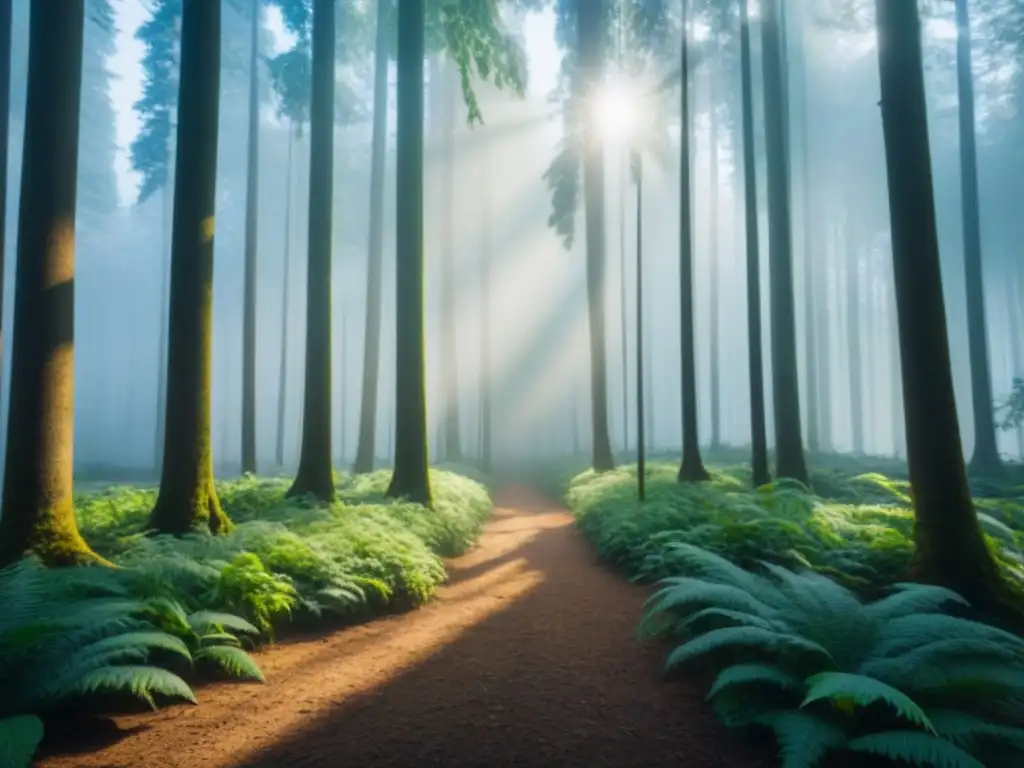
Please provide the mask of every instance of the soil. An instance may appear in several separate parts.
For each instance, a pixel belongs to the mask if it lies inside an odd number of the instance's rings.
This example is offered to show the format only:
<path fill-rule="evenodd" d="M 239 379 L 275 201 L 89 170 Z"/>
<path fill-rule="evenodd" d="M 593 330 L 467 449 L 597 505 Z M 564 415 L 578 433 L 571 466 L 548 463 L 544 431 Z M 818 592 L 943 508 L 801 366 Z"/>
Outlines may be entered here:
<path fill-rule="evenodd" d="M 216 684 L 199 689 L 200 707 L 176 706 L 152 713 L 119 717 L 90 730 L 90 739 L 62 736 L 61 752 L 40 759 L 41 768 L 333 768 L 350 765 L 371 768 L 631 767 L 758 768 L 775 762 L 726 731 L 711 714 L 700 686 L 684 681 L 665 682 L 660 675 L 666 648 L 639 646 L 634 632 L 649 589 L 632 585 L 601 566 L 566 512 L 526 490 L 513 488 L 499 494 L 497 512 L 474 550 L 448 563 L 450 580 L 426 608 L 310 640 L 280 643 L 257 654 L 267 685 Z"/>

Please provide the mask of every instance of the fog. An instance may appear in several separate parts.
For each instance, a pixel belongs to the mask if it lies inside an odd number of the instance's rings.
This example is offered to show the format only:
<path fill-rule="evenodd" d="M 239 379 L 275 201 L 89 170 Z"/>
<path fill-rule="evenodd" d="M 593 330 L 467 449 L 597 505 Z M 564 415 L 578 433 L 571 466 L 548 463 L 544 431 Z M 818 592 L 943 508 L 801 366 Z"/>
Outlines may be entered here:
<path fill-rule="evenodd" d="M 582 204 L 571 245 L 548 224 L 553 202 L 545 174 L 563 144 L 562 96 L 534 85 L 558 80 L 559 56 L 529 58 L 531 85 L 523 97 L 474 81 L 485 123 L 471 127 L 449 64 L 432 60 L 428 68 L 425 184 L 428 417 L 432 460 L 444 460 L 445 402 L 456 397 L 462 453 L 475 457 L 481 448 L 481 312 L 490 313 L 490 380 L 494 393 L 494 454 L 506 458 L 578 454 L 587 451 L 591 409 Z M 830 16 L 825 3 L 798 3 L 787 9 L 788 119 L 801 406 L 806 444 L 813 450 L 900 456 L 904 449 L 877 59 L 869 2 L 866 24 L 854 13 Z M 142 45 L 126 43 L 148 14 L 139 0 L 89 0 L 81 107 L 75 294 L 75 461 L 79 471 L 158 476 L 172 185 L 162 184 L 139 202 L 139 173 L 125 171 L 128 149 L 117 126 L 140 123 L 114 83 L 140 80 Z M 696 3 L 694 35 L 707 41 L 690 76 L 692 180 L 699 427 L 702 443 L 744 447 L 750 440 L 742 159 L 739 155 L 739 26 L 720 28 L 711 3 Z M 285 390 L 284 471 L 297 465 L 301 431 L 310 147 L 308 125 L 294 139 L 261 63 L 257 317 L 257 439 L 260 471 L 275 471 L 279 396 Z M 1024 140 L 1022 59 L 999 36 L 1000 3 L 979 4 L 974 21 L 974 69 L 985 302 L 993 398 L 1004 398 L 1023 371 Z M 215 248 L 213 436 L 217 473 L 240 472 L 244 237 L 248 98 L 248 20 L 228 2 L 224 12 Z M 333 406 L 335 463 L 346 467 L 354 456 L 358 431 L 365 331 L 370 195 L 372 60 L 342 69 L 336 100 L 351 99 L 334 131 Z M 643 223 L 648 443 L 654 450 L 677 451 L 680 445 L 679 90 L 666 89 L 655 112 L 634 116 L 664 128 L 665 152 L 644 154 Z M 932 152 L 950 343 L 965 452 L 974 441 L 964 267 L 955 24 L 947 2 L 928 18 L 925 43 Z M 616 453 L 635 449 L 636 187 L 628 170 L 628 150 L 622 135 L 608 137 L 605 151 L 606 327 L 609 423 Z M 382 329 L 376 451 L 380 466 L 390 462 L 395 405 L 395 239 L 394 86 L 392 65 L 385 199 Z M 15 0 L 4 328 L 13 323 L 14 275 L 27 54 L 28 0 Z M 760 75 L 754 88 L 759 186 L 764 339 L 769 340 L 767 225 Z M 441 269 L 445 252 L 453 264 L 456 391 L 446 390 Z M 529 30 L 528 51 L 555 50 L 555 11 L 507 14 L 512 30 Z M 641 86 L 611 65 L 608 76 L 646 90 L 679 69 L 676 53 L 646 60 Z M 263 41 L 268 57 L 290 45 L 277 15 L 266 14 Z M 1024 460 L 1024 433 L 999 430 L 999 451 L 1009 459 Z M 3 417 L 6 424 L 10 344 L 3 346 Z M 490 265 L 490 302 L 482 307 L 481 265 Z M 767 398 L 771 403 L 770 356 L 765 355 Z M 282 372 L 282 325 L 288 337 Z"/>

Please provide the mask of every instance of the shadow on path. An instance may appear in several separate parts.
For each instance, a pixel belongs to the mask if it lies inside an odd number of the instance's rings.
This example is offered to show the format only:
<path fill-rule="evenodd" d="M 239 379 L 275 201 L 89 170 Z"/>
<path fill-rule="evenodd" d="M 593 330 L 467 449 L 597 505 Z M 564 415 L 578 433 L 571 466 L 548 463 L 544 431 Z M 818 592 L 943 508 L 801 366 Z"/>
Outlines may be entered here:
<path fill-rule="evenodd" d="M 258 656 L 269 684 L 261 687 L 213 686 L 200 692 L 200 708 L 175 707 L 144 718 L 152 727 L 94 754 L 50 758 L 41 764 L 47 768 L 87 768 L 158 765 L 168 768 L 334 768 L 339 765 L 372 768 L 497 768 L 505 766 L 751 768 L 771 763 L 741 745 L 715 721 L 699 690 L 684 683 L 663 683 L 659 677 L 665 649 L 639 647 L 634 635 L 646 589 L 627 584 L 601 567 L 565 512 L 524 489 L 510 489 L 498 496 L 498 509 L 475 550 L 449 563 L 450 582 L 425 609 L 340 632 L 322 639 L 272 648 Z M 142 720 L 134 716 L 118 720 L 124 728 Z"/>

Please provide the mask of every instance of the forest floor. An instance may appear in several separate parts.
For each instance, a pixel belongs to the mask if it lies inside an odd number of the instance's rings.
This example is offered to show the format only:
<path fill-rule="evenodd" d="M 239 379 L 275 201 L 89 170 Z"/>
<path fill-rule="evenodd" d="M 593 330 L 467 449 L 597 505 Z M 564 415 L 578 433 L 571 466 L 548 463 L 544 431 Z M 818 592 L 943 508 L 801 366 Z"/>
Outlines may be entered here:
<path fill-rule="evenodd" d="M 742 745 L 713 716 L 699 684 L 661 680 L 664 648 L 637 646 L 636 628 L 649 588 L 632 585 L 601 566 L 566 511 L 522 488 L 511 488 L 498 495 L 495 515 L 474 550 L 448 562 L 449 581 L 425 608 L 317 638 L 282 642 L 255 655 L 267 678 L 267 685 L 214 684 L 199 689 L 200 707 L 175 706 L 152 713 L 115 717 L 109 728 L 93 729 L 90 740 L 57 744 L 37 764 L 43 768 L 137 768 L 154 764 L 170 768 L 310 768 L 358 765 L 386 768 L 433 766 L 478 768 L 566 766 L 757 768 L 775 762 Z"/>

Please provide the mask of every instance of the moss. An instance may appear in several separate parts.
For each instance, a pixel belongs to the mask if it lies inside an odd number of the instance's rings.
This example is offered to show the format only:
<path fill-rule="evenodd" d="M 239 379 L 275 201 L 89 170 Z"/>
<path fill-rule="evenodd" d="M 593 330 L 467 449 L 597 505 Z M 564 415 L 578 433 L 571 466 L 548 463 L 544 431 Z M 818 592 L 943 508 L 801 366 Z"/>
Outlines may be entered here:
<path fill-rule="evenodd" d="M 59 504 L 53 507 L 29 512 L 31 522 L 20 536 L 3 536 L 4 545 L 0 549 L 0 566 L 6 565 L 25 555 L 35 555 L 48 566 L 57 567 L 79 565 L 112 566 L 110 562 L 92 550 L 77 528 L 72 504 L 70 500 L 65 504 Z"/>

